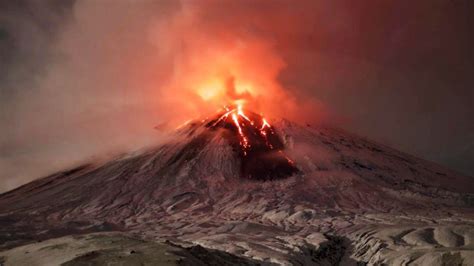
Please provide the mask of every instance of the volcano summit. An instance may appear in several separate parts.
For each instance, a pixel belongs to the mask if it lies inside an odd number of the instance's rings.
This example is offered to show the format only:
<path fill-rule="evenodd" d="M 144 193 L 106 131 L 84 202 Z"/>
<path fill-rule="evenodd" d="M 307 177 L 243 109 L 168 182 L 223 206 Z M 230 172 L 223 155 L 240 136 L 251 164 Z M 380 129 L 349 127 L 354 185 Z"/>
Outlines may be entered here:
<path fill-rule="evenodd" d="M 238 105 L 232 109 L 226 107 L 224 112 L 213 119 L 205 125 L 212 130 L 225 129 L 229 129 L 221 134 L 227 139 L 228 143 L 238 150 L 241 166 L 240 176 L 245 178 L 261 180 L 271 180 L 290 176 L 298 171 L 293 161 L 286 156 L 283 151 L 284 147 L 283 142 L 274 129 L 266 120 L 263 116 L 250 112 L 248 116 L 243 111 L 242 105 Z M 240 149 L 236 148 L 240 145 Z"/>
<path fill-rule="evenodd" d="M 142 152 L 124 155 L 104 163 L 95 162 L 39 179 L 0 196 L 0 259 L 7 265 L 34 264 L 44 265 L 116 262 L 131 265 L 137 264 L 240 265 L 272 264 L 295 265 L 354 265 L 358 264 L 469 265 L 474 263 L 474 193 L 473 179 L 338 129 L 324 127 L 302 126 L 286 120 L 268 121 L 260 115 L 242 110 L 239 106 L 227 109 L 211 118 L 187 123 L 176 130 L 168 142 Z"/>

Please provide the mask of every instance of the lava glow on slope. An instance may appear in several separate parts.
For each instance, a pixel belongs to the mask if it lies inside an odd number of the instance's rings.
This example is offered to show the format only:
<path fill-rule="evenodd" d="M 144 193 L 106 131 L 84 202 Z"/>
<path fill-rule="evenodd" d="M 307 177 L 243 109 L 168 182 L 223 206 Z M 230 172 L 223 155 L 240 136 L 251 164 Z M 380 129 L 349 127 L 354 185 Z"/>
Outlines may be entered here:
<path fill-rule="evenodd" d="M 246 151 L 252 147 L 248 137 L 244 131 L 242 127 L 254 127 L 260 134 L 265 140 L 266 145 L 271 149 L 273 149 L 273 145 L 268 142 L 267 133 L 274 134 L 273 130 L 265 118 L 261 117 L 260 119 L 254 121 L 247 116 L 244 112 L 242 103 L 238 103 L 235 107 L 231 108 L 227 107 L 228 106 L 224 107 L 225 111 L 226 111 L 218 120 L 214 122 L 213 127 L 217 126 L 221 121 L 225 121 L 230 118 L 234 124 L 238 131 L 240 139 L 240 145 L 242 149 L 244 156 L 248 155 Z"/>
<path fill-rule="evenodd" d="M 231 144 L 238 149 L 241 161 L 241 174 L 246 178 L 252 179 L 267 180 L 287 177 L 298 171 L 294 163 L 284 152 L 284 143 L 267 120 L 261 115 L 248 111 L 244 111 L 243 102 L 237 102 L 235 105 L 227 106 L 213 119 L 207 122 L 206 127 L 213 129 L 223 128 L 229 130 L 231 134 L 225 135 Z"/>

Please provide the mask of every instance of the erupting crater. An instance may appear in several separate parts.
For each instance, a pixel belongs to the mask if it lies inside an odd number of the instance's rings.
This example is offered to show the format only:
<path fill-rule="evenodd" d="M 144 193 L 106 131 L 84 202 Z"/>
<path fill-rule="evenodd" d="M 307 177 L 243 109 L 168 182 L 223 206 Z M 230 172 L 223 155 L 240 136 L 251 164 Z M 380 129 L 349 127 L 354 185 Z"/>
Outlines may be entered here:
<path fill-rule="evenodd" d="M 284 143 L 273 128 L 263 116 L 253 112 L 245 111 L 240 103 L 234 106 L 227 107 L 215 117 L 207 121 L 205 126 L 211 130 L 223 128 L 233 133 L 224 135 L 232 146 L 236 149 L 241 161 L 241 177 L 256 180 L 270 180 L 288 177 L 299 171 L 294 163 L 284 152 Z"/>

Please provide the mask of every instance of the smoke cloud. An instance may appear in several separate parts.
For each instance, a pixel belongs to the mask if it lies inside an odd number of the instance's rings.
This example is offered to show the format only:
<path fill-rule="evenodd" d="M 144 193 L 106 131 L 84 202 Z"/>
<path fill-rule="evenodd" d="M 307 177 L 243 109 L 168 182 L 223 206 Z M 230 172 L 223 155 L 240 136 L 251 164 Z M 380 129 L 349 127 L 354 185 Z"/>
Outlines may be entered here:
<path fill-rule="evenodd" d="M 410 1 L 300 1 L 296 4 L 289 1 L 113 1 L 51 1 L 5 1 L 0 8 L 0 117 L 0 192 L 10 189 L 38 177 L 90 159 L 151 145 L 163 139 L 165 134 L 152 128 L 171 127 L 180 122 L 208 114 L 238 98 L 244 98 L 250 108 L 274 117 L 284 116 L 302 122 L 335 124 L 403 150 L 472 174 L 474 157 L 473 92 L 474 57 L 472 53 L 472 21 L 465 10 L 473 7 L 470 1 L 427 0 L 414 3 Z"/>

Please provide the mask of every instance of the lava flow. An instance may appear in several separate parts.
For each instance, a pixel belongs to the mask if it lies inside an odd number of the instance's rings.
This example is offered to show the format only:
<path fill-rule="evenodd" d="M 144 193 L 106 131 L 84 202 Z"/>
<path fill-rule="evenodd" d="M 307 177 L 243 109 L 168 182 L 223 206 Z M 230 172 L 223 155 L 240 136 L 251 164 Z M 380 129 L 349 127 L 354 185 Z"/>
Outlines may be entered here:
<path fill-rule="evenodd" d="M 226 112 L 217 119 L 217 121 L 213 122 L 212 127 L 216 127 L 220 123 L 224 121 L 225 122 L 230 118 L 235 127 L 236 127 L 239 134 L 240 140 L 239 142 L 243 152 L 244 156 L 246 156 L 248 151 L 252 146 L 249 141 L 249 138 L 243 128 L 252 127 L 259 132 L 259 133 L 264 139 L 267 146 L 271 149 L 273 149 L 273 145 L 268 142 L 267 133 L 274 134 L 274 132 L 269 123 L 262 117 L 258 119 L 254 120 L 250 119 L 244 112 L 243 109 L 242 104 L 238 104 L 233 108 L 225 107 Z"/>
<path fill-rule="evenodd" d="M 286 177 L 298 171 L 292 160 L 287 157 L 283 151 L 284 145 L 282 141 L 274 129 L 263 116 L 252 112 L 244 112 L 242 104 L 237 104 L 231 107 L 225 107 L 223 111 L 214 119 L 208 122 L 206 126 L 212 129 L 223 128 L 230 130 L 234 134 L 227 134 L 228 140 L 238 149 L 241 159 L 242 175 L 247 178 L 265 180 Z"/>

